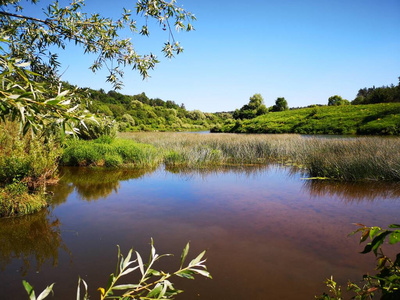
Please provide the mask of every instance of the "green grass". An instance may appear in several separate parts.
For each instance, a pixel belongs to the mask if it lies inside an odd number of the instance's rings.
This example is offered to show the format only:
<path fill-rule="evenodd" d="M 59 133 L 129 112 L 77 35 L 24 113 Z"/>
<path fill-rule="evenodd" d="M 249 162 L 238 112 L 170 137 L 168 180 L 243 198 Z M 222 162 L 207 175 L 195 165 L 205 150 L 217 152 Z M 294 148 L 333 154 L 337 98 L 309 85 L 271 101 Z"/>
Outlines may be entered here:
<path fill-rule="evenodd" d="M 380 103 L 382 104 L 360 105 L 334 106 L 327 106 L 308 108 L 279 112 L 275 112 L 260 116 L 254 119 L 227 123 L 217 131 L 225 132 L 248 133 L 289 133 L 312 134 L 329 134 L 350 135 L 354 134 L 363 135 L 400 135 L 400 103 Z"/>
<path fill-rule="evenodd" d="M 61 157 L 61 164 L 69 166 L 95 166 L 118 167 L 125 166 L 146 167 L 150 167 L 154 165 L 158 165 L 160 160 L 159 154 L 155 147 L 151 145 L 141 144 L 135 142 L 131 140 L 127 140 L 117 139 L 104 141 L 104 139 L 90 141 L 76 140 L 69 141 Z"/>
<path fill-rule="evenodd" d="M 14 183 L 7 185 L 3 188 L 0 189 L 0 217 L 12 217 L 21 216 L 34 213 L 48 206 L 46 197 L 44 193 L 30 193 L 26 184 L 19 182 L 14 182 Z"/>

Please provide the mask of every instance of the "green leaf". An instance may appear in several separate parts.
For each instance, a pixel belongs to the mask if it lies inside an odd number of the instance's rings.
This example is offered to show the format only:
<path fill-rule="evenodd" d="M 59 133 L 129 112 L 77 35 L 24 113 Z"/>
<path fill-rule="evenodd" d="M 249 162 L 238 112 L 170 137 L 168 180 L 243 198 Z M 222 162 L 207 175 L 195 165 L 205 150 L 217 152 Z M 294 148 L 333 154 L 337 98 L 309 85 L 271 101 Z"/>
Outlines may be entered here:
<path fill-rule="evenodd" d="M 24 280 L 23 281 L 23 285 L 29 296 L 30 300 L 36 300 L 35 292 L 34 292 L 33 288 L 29 283 Z"/>
<path fill-rule="evenodd" d="M 203 276 L 212 279 L 212 278 L 209 272 L 205 270 L 193 269 L 191 268 L 190 270 Z"/>
<path fill-rule="evenodd" d="M 395 244 L 399 242 L 400 242 L 400 230 L 395 230 L 397 231 L 392 232 L 389 237 L 389 243 L 391 244 Z"/>
<path fill-rule="evenodd" d="M 189 244 L 188 242 L 183 250 L 181 257 L 181 262 L 180 267 L 181 269 L 183 265 L 189 251 Z"/>
<path fill-rule="evenodd" d="M 185 278 L 188 279 L 194 279 L 193 275 L 192 277 L 193 274 L 194 273 L 188 270 L 183 270 L 175 274 L 179 277 Z"/>
<path fill-rule="evenodd" d="M 140 255 L 137 251 L 135 251 L 136 253 L 139 267 L 142 274 L 143 276 L 144 274 L 144 266 L 143 261 Z"/>
<path fill-rule="evenodd" d="M 370 231 L 369 232 L 369 236 L 371 240 L 378 234 L 381 229 L 382 228 L 376 227 L 372 227 Z"/>
<path fill-rule="evenodd" d="M 114 273 L 110 274 L 107 284 L 106 289 L 107 290 L 111 287 L 114 282 L 115 278 L 114 274 L 112 274 Z"/>
<path fill-rule="evenodd" d="M 132 249 L 129 250 L 131 251 L 129 251 L 127 256 L 123 262 L 122 266 L 122 270 L 126 268 L 128 265 L 129 264 L 132 253 Z"/>
<path fill-rule="evenodd" d="M 51 99 L 47 100 L 43 103 L 50 105 L 56 105 L 58 104 L 63 100 L 59 99 Z"/>
<path fill-rule="evenodd" d="M 159 297 L 158 296 L 162 291 L 163 290 L 163 286 L 159 284 L 158 284 L 147 294 L 147 298 L 155 297 Z"/>
<path fill-rule="evenodd" d="M 189 263 L 189 266 L 191 266 L 195 265 L 199 263 L 203 257 L 205 255 L 206 251 L 204 251 L 201 253 L 194 259 Z"/>
<path fill-rule="evenodd" d="M 42 300 L 48 296 L 52 291 L 52 290 L 54 283 L 49 286 L 47 287 L 46 288 L 38 297 L 37 300 Z"/>
<path fill-rule="evenodd" d="M 390 227 L 388 228 L 400 228 L 400 224 L 392 224 L 388 226 Z"/>
<path fill-rule="evenodd" d="M 121 276 L 123 276 L 132 272 L 139 268 L 139 266 L 137 266 L 133 268 L 129 268 L 123 271 L 120 275 Z"/>
<path fill-rule="evenodd" d="M 124 284 L 122 285 L 118 285 L 113 287 L 113 290 L 121 290 L 134 289 L 140 286 L 137 284 Z"/>

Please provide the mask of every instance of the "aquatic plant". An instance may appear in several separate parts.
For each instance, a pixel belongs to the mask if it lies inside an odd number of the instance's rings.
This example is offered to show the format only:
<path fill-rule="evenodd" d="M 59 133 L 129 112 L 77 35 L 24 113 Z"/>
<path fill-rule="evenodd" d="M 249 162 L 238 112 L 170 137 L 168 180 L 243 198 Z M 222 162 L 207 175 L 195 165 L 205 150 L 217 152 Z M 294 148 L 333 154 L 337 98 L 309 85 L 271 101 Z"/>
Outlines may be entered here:
<path fill-rule="evenodd" d="M 162 153 L 167 167 L 178 166 L 192 168 L 227 165 L 256 165 L 272 163 L 279 163 L 302 169 L 306 177 L 331 179 L 347 181 L 372 180 L 385 180 L 400 181 L 400 138 L 367 137 L 347 138 L 329 138 L 306 137 L 299 135 L 260 135 L 248 134 L 244 135 L 236 134 L 210 134 L 204 135 L 188 133 L 121 133 L 120 137 L 127 139 L 132 139 L 140 143 L 152 144 Z"/>

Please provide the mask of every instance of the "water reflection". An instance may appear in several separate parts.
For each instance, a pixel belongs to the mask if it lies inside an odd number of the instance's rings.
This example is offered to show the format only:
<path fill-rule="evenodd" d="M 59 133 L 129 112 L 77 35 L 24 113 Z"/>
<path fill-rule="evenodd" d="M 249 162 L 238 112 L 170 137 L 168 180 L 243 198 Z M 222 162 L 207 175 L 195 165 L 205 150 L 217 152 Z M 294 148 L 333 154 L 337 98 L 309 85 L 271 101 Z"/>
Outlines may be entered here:
<path fill-rule="evenodd" d="M 399 199 L 400 195 L 400 184 L 395 182 L 347 182 L 325 181 L 320 181 L 308 180 L 310 181 L 305 181 L 304 186 L 306 190 L 308 190 L 311 196 L 319 197 L 330 196 L 335 196 L 347 203 L 356 202 L 371 201 L 386 199 Z"/>
<path fill-rule="evenodd" d="M 68 195 L 75 190 L 80 196 L 82 200 L 91 201 L 95 201 L 101 198 L 105 198 L 113 193 L 117 193 L 120 187 L 120 181 L 125 181 L 131 179 L 137 179 L 146 174 L 153 172 L 155 169 L 107 169 L 99 168 L 95 169 L 91 168 L 76 168 L 70 167 L 61 169 L 61 179 L 59 183 L 56 187 L 57 191 L 53 200 L 53 204 L 59 204 L 66 200 Z"/>
<path fill-rule="evenodd" d="M 37 272 L 46 261 L 51 261 L 53 266 L 57 266 L 58 262 L 59 249 L 69 252 L 61 237 L 60 224 L 58 218 L 53 218 L 50 212 L 46 208 L 38 213 L 18 218 L 4 219 L 0 219 L 0 268 L 4 271 L 6 267 L 13 259 L 19 259 L 22 263 L 21 272 L 24 276 L 31 268 L 31 264 L 36 262 L 35 268 Z"/>
<path fill-rule="evenodd" d="M 356 228 L 351 224 L 355 222 L 384 227 L 391 223 L 397 222 L 400 205 L 398 187 L 392 184 L 347 184 L 331 182 L 317 182 L 301 180 L 302 175 L 284 167 L 271 165 L 267 167 L 242 166 L 229 168 L 194 170 L 160 169 L 140 172 L 131 170 L 103 170 L 68 168 L 62 171 L 63 177 L 60 185 L 54 188 L 54 206 L 52 214 L 62 221 L 62 226 L 58 226 L 57 221 L 49 221 L 46 226 L 57 232 L 61 231 L 63 239 L 73 254 L 73 260 L 62 252 L 58 256 L 43 255 L 42 261 L 53 260 L 58 266 L 54 269 L 48 262 L 42 266 L 40 274 L 30 271 L 25 278 L 13 272 L 15 263 L 7 265 L 7 260 L 20 257 L 32 258 L 35 249 L 18 254 L 23 250 L 5 248 L 3 240 L 9 239 L 18 226 L 27 230 L 21 240 L 38 239 L 39 233 L 29 233 L 29 224 L 10 225 L 1 233 L 0 246 L 2 250 L 3 270 L 0 274 L 0 290 L 3 295 L 14 295 L 16 299 L 23 299 L 25 292 L 21 287 L 21 280 L 25 279 L 38 287 L 57 282 L 56 299 L 68 300 L 74 297 L 77 279 L 80 275 L 89 285 L 91 295 L 97 295 L 96 287 L 103 285 L 110 272 L 115 269 L 115 245 L 120 245 L 124 252 L 133 246 L 138 253 L 148 254 L 150 236 L 154 239 L 160 253 L 173 253 L 179 266 L 179 255 L 184 245 L 191 240 L 191 254 L 207 249 L 207 265 L 214 279 L 177 282 L 177 287 L 186 291 L 180 299 L 190 300 L 201 299 L 233 299 L 238 300 L 289 299 L 306 300 L 326 290 L 323 280 L 332 275 L 345 287 L 347 280 L 359 280 L 362 273 L 373 272 L 373 257 L 359 255 L 361 249 L 356 238 L 347 238 L 347 234 Z M 62 239 L 56 240 L 45 250 L 52 253 L 57 252 L 57 243 L 62 244 Z M 171 270 L 176 266 L 172 260 L 163 270 Z M 339 198 L 355 202 L 350 206 Z M 104 196 L 103 201 L 81 201 L 94 200 Z M 20 248 L 29 247 L 21 243 Z M 252 274 L 251 278 L 242 274 Z"/>

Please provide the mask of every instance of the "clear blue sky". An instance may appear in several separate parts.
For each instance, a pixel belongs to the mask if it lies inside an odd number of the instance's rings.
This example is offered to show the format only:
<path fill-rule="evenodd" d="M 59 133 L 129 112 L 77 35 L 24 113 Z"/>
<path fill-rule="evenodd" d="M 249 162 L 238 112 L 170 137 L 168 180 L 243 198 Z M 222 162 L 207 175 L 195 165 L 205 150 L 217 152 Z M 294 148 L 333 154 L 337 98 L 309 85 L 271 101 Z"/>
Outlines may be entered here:
<path fill-rule="evenodd" d="M 290 107 L 305 106 L 312 104 L 326 104 L 330 96 L 337 94 L 352 101 L 360 88 L 393 84 L 397 85 L 400 74 L 400 0 L 277 0 L 273 1 L 267 0 L 177 0 L 179 4 L 196 15 L 195 32 L 174 34 L 184 48 L 184 52 L 172 60 L 164 59 L 160 50 L 169 36 L 156 26 L 151 33 L 150 38 L 133 37 L 137 50 L 152 50 L 162 61 L 151 74 L 151 78 L 143 81 L 137 72 L 126 69 L 123 93 L 131 95 L 144 92 L 150 97 L 174 101 L 179 104 L 184 103 L 189 110 L 199 109 L 205 112 L 228 111 L 238 108 L 247 103 L 251 95 L 261 93 L 267 106 L 273 105 L 277 97 L 285 97 Z M 109 90 L 111 86 L 105 83 L 105 71 L 95 75 L 87 69 L 92 60 L 90 56 L 84 56 L 80 50 L 72 47 L 60 55 L 65 72 L 62 78 L 80 86 Z M 120 8 L 132 6 L 133 1 L 86 0 L 87 10 L 117 17 Z"/>

